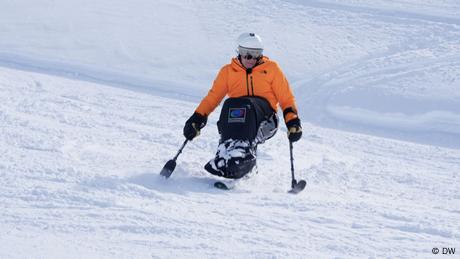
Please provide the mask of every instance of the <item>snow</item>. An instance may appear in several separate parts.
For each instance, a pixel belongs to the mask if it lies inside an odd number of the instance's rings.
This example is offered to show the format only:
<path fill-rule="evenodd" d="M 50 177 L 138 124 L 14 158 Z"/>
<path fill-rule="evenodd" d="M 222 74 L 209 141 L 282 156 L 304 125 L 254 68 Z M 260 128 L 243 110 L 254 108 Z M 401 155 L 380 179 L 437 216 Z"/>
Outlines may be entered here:
<path fill-rule="evenodd" d="M 460 195 L 458 191 L 460 164 L 460 19 L 460 4 L 456 1 L 409 0 L 389 1 L 346 0 L 342 1 L 154 1 L 31 1 L 3 1 L 0 16 L 0 258 L 323 258 L 380 257 L 429 258 L 433 247 L 458 247 L 460 236 Z M 227 192 L 212 187 L 215 178 L 204 171 L 203 165 L 214 156 L 218 143 L 218 108 L 210 117 L 199 138 L 187 144 L 170 179 L 164 180 L 158 174 L 165 163 L 174 156 L 183 141 L 182 127 L 208 89 L 219 68 L 234 55 L 234 39 L 243 31 L 257 31 L 265 41 L 267 55 L 279 62 L 294 88 L 304 129 L 304 138 L 294 145 L 296 177 L 307 181 L 306 190 L 298 195 L 287 194 L 290 184 L 289 147 L 283 125 L 275 137 L 258 148 L 258 174 Z"/>
<path fill-rule="evenodd" d="M 165 97 L 174 97 L 198 102 L 207 91 L 219 68 L 234 56 L 235 38 L 243 31 L 257 31 L 264 39 L 267 55 L 278 61 L 290 80 L 298 97 L 302 114 L 305 119 L 321 126 L 405 140 L 456 148 L 460 147 L 460 137 L 449 130 L 447 134 L 437 127 L 414 121 L 429 117 L 431 123 L 445 122 L 445 117 L 455 120 L 451 124 L 458 124 L 459 108 L 460 67 L 459 58 L 460 21 L 458 17 L 460 6 L 457 1 L 268 1 L 154 1 L 137 0 L 133 2 L 119 1 L 72 1 L 58 2 L 49 0 L 31 1 L 6 1 L 2 6 L 0 32 L 0 64 L 9 67 L 41 72 L 142 91 Z M 398 120 L 387 122 L 394 113 L 413 121 L 403 126 L 398 125 Z M 348 107 L 346 114 L 335 112 L 335 107 Z M 433 136 L 429 134 L 413 134 L 413 131 L 435 132 Z M 372 120 L 360 115 L 360 111 L 372 115 Z M 358 116 L 361 123 L 355 123 Z M 383 124 L 386 130 L 379 130 Z"/>

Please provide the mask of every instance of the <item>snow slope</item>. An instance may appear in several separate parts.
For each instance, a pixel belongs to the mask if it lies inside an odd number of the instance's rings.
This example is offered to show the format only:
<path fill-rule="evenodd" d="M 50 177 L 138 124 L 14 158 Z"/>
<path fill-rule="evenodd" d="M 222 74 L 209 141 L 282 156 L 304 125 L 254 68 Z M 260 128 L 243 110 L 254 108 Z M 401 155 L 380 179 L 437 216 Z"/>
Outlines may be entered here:
<path fill-rule="evenodd" d="M 259 148 L 259 174 L 228 193 L 212 188 L 212 178 L 201 167 L 213 155 L 217 144 L 216 116 L 211 117 L 209 124 L 200 137 L 187 146 L 172 177 L 166 181 L 157 176 L 165 162 L 172 157 L 180 145 L 182 121 L 170 118 L 187 116 L 196 103 L 160 97 L 78 81 L 2 68 L 0 72 L 1 119 L 0 149 L 1 159 L 0 198 L 1 210 L 0 258 L 190 258 L 272 258 L 389 257 L 428 257 L 435 246 L 456 247 L 459 240 L 459 179 L 460 151 L 337 131 L 305 124 L 305 138 L 294 146 L 298 178 L 308 180 L 307 190 L 297 196 L 287 194 L 290 182 L 288 146 L 284 131 L 280 131 L 274 139 Z"/>
<path fill-rule="evenodd" d="M 460 62 L 460 4 L 456 1 L 411 0 L 377 1 L 352 0 L 290 1 L 163 1 L 16 0 L 2 2 L 0 10 L 0 238 L 0 258 L 350 258 L 354 257 L 429 258 L 433 247 L 458 247 L 460 236 L 460 196 L 458 191 L 460 164 Z M 157 176 L 165 162 L 174 156 L 183 140 L 181 127 L 208 89 L 218 69 L 234 55 L 234 39 L 240 32 L 257 31 L 265 41 L 267 55 L 280 63 L 295 90 L 305 133 L 304 138 L 294 145 L 297 178 L 308 180 L 307 190 L 296 196 L 287 194 L 290 182 L 289 153 L 284 125 L 273 139 L 258 148 L 259 173 L 229 193 L 212 188 L 213 178 L 201 168 L 215 152 L 218 136 L 215 124 L 219 113 L 212 114 L 201 136 L 187 145 L 171 178 L 166 181 Z"/>
<path fill-rule="evenodd" d="M 453 0 L 440 1 L 426 0 L 372 1 L 302 1 L 298 0 L 284 1 L 202 1 L 194 0 L 173 2 L 162 0 L 152 2 L 144 0 L 127 1 L 60 1 L 44 0 L 32 1 L 19 0 L 3 2 L 0 12 L 0 64 L 5 66 L 44 72 L 124 87 L 165 96 L 174 96 L 179 93 L 190 100 L 198 101 L 207 91 L 219 67 L 228 62 L 234 54 L 235 44 L 234 39 L 243 31 L 256 31 L 263 37 L 266 47 L 266 54 L 280 63 L 297 93 L 303 118 L 318 125 L 399 139 L 458 148 L 460 144 L 460 65 L 459 61 L 460 45 L 460 4 Z"/>

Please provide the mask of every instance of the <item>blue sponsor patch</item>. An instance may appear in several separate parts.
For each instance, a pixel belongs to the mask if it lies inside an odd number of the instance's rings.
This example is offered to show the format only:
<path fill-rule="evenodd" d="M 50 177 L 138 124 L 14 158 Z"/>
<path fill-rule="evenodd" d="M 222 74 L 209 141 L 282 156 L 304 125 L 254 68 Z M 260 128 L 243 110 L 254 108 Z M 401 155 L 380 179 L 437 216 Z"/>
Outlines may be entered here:
<path fill-rule="evenodd" d="M 229 108 L 229 112 L 228 121 L 229 123 L 236 122 L 245 122 L 246 114 L 246 108 Z"/>

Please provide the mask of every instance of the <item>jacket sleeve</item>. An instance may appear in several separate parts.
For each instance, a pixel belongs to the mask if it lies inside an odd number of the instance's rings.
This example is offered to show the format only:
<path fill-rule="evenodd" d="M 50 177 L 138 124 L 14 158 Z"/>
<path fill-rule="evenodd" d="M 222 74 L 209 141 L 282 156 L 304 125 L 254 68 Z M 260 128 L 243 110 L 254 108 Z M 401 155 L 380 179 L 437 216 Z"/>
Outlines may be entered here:
<path fill-rule="evenodd" d="M 286 123 L 293 119 L 298 118 L 297 111 L 297 107 L 293 93 L 291 88 L 284 74 L 278 64 L 274 62 L 274 75 L 273 86 L 274 93 L 280 105 L 284 115 L 284 119 Z M 285 113 L 286 109 L 292 110 L 292 111 Z"/>
<path fill-rule="evenodd" d="M 202 115 L 207 117 L 219 104 L 226 95 L 228 91 L 228 75 L 227 66 L 224 66 L 219 72 L 215 80 L 214 80 L 212 88 L 208 92 L 207 96 L 204 97 L 199 105 L 196 110 L 196 112 Z"/>

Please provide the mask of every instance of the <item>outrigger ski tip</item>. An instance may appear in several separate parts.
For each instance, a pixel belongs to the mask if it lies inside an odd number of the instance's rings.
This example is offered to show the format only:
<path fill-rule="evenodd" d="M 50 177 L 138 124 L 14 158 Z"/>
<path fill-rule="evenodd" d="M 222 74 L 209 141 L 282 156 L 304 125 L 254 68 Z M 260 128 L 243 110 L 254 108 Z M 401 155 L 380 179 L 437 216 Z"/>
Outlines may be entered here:
<path fill-rule="evenodd" d="M 166 178 L 167 179 L 170 177 L 174 170 L 176 166 L 176 161 L 178 157 L 181 153 L 188 141 L 187 139 L 186 139 L 178 151 L 175 157 L 167 162 L 162 169 L 160 173 L 160 175 Z"/>
<path fill-rule="evenodd" d="M 296 194 L 304 190 L 306 186 L 306 182 L 305 180 L 301 180 L 298 182 L 294 181 L 292 184 L 292 189 L 287 193 Z"/>

